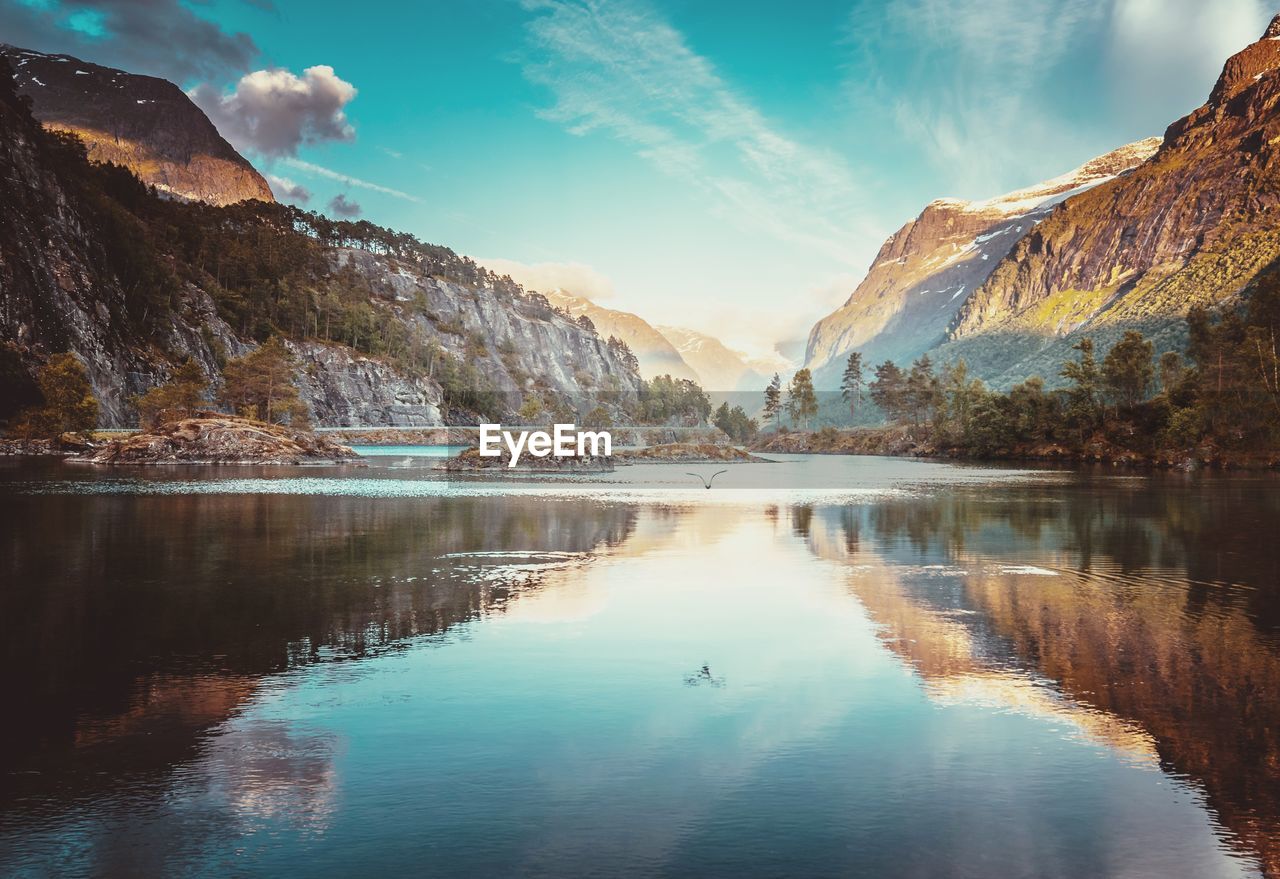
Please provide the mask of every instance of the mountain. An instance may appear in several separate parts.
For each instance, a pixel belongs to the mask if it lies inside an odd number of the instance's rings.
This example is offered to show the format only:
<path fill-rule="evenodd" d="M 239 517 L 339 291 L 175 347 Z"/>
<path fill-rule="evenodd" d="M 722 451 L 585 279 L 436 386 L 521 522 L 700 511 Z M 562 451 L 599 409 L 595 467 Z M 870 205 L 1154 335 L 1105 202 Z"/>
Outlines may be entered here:
<path fill-rule="evenodd" d="M 844 305 L 815 325 L 808 339 L 805 364 L 815 371 L 820 386 L 833 387 L 838 383 L 845 356 L 854 349 L 863 351 L 865 363 L 877 363 L 887 359 L 905 363 L 942 342 L 959 310 L 1005 256 L 1063 200 L 1129 172 L 1156 152 L 1161 141 L 1154 137 L 1119 148 L 1058 177 L 981 202 L 939 198 L 885 242 L 867 274 Z"/>
<path fill-rule="evenodd" d="M 585 314 L 603 337 L 613 336 L 627 343 L 639 361 L 640 374 L 648 380 L 662 374 L 702 382 L 698 374 L 665 336 L 642 318 L 632 313 L 604 308 L 583 297 L 576 296 L 563 290 L 555 290 L 545 294 L 551 304 L 566 311 L 575 318 Z"/>
<path fill-rule="evenodd" d="M 679 351 L 680 355 L 696 372 L 700 378 L 703 388 L 709 392 L 724 393 L 741 390 L 761 390 L 768 380 L 749 365 L 744 355 L 727 347 L 716 338 L 689 329 L 659 325 L 658 330 Z"/>
<path fill-rule="evenodd" d="M 1191 304 L 1217 305 L 1232 299 L 1262 270 L 1280 257 L 1280 16 L 1275 17 L 1261 39 L 1230 58 L 1206 103 L 1169 127 L 1157 153 L 1131 173 L 1066 200 L 1009 252 L 957 313 L 944 356 L 965 356 L 981 373 L 1005 383 L 1034 371 L 1050 377 L 1072 340 L 1086 333 L 1105 342 L 1132 326 L 1143 330 L 1165 348 L 1178 344 L 1182 318 Z"/>
<path fill-rule="evenodd" d="M 220 136 L 213 124 L 179 87 L 165 80 L 100 66 L 68 56 L 43 54 L 0 44 L 0 55 L 10 60 L 18 92 L 31 98 L 33 115 L 47 127 L 76 134 L 86 144 L 91 161 L 121 163 L 159 191 L 180 198 L 224 205 L 248 199 L 274 200 L 266 180 Z"/>
<path fill-rule="evenodd" d="M 191 358 L 216 385 L 225 359 L 243 354 L 272 335 L 281 335 L 300 360 L 299 388 L 315 422 L 323 426 L 426 425 L 506 419 L 534 394 L 549 407 L 581 412 L 600 406 L 619 420 L 638 397 L 639 375 L 600 335 L 451 250 L 365 223 L 338 222 L 285 205 L 252 200 L 225 207 L 155 197 L 124 168 L 88 163 L 78 145 L 42 127 L 15 92 L 6 61 L 0 58 L 0 277 L 0 361 L 9 382 L 15 366 L 31 374 L 49 354 L 71 350 L 84 362 L 101 407 L 100 424 L 111 427 L 136 423 L 131 398 L 166 380 L 177 364 Z"/>

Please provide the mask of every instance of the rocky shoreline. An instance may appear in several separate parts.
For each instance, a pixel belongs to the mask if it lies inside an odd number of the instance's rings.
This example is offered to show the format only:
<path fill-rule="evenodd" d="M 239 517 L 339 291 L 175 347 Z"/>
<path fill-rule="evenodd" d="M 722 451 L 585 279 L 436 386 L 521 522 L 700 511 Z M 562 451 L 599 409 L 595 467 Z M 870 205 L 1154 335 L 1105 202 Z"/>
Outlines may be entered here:
<path fill-rule="evenodd" d="M 355 463 L 360 457 L 353 450 L 326 437 L 305 431 L 234 416 L 207 414 L 160 425 L 150 431 L 111 441 L 90 454 L 69 458 L 70 462 L 103 465 L 217 464 L 278 465 Z"/>

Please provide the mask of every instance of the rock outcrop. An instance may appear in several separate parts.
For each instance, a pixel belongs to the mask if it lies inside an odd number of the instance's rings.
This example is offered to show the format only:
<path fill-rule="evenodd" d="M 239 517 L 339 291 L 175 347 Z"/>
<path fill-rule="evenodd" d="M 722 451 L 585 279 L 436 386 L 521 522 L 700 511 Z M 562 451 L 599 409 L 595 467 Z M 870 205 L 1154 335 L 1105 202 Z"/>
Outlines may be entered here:
<path fill-rule="evenodd" d="M 71 461 L 97 464 L 286 464 L 349 462 L 359 457 L 353 450 L 322 435 L 238 417 L 210 413 L 161 425 L 152 430 L 113 441 L 93 454 Z"/>
<path fill-rule="evenodd" d="M 48 128 L 74 133 L 85 143 L 92 161 L 111 162 L 130 168 L 143 181 L 172 196 L 222 205 L 249 199 L 273 201 L 273 195 L 263 176 L 222 138 L 213 124 L 179 87 L 165 80 L 131 73 L 86 62 L 68 55 L 51 55 L 0 44 L 0 53 L 10 61 L 19 93 L 31 98 L 33 115 Z"/>
<path fill-rule="evenodd" d="M 376 359 L 363 356 L 346 347 L 304 342 L 289 345 L 301 363 L 299 391 L 317 423 L 327 427 L 437 427 L 443 424 L 443 403 L 440 385 L 428 379 L 405 374 Z"/>
<path fill-rule="evenodd" d="M 955 316 L 1003 258 L 1065 198 L 1125 174 L 1155 153 L 1161 141 L 1150 137 L 1108 153 L 1056 178 L 985 201 L 936 200 L 886 241 L 867 274 L 846 303 L 814 326 L 809 338 L 805 364 L 815 371 L 819 387 L 836 387 L 843 367 L 844 358 L 851 350 L 861 350 L 868 365 L 887 359 L 905 363 L 942 342 Z"/>

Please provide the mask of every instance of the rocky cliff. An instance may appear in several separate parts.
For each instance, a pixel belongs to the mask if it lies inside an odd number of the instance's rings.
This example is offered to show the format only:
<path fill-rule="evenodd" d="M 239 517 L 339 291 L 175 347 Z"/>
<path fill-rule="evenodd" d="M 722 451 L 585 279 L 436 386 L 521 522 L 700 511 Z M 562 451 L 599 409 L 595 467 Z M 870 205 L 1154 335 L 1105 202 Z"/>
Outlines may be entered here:
<path fill-rule="evenodd" d="M 0 54 L 10 60 L 18 92 L 31 98 L 33 114 L 47 127 L 74 133 L 86 144 L 91 160 L 123 165 L 160 191 L 176 197 L 223 205 L 247 199 L 274 200 L 270 188 L 262 176 L 220 136 L 213 124 L 180 88 L 166 80 L 133 74 L 83 61 L 70 56 L 43 54 L 0 44 Z"/>
<path fill-rule="evenodd" d="M 694 380 L 705 385 L 699 374 L 685 361 L 672 343 L 660 332 L 638 315 L 623 311 L 606 308 L 563 290 L 555 290 L 545 294 L 550 302 L 575 317 L 585 315 L 594 325 L 597 331 L 604 337 L 613 336 L 627 343 L 638 359 L 641 375 L 648 379 L 661 375 L 670 375 L 675 378 Z"/>
<path fill-rule="evenodd" d="M 587 407 L 602 388 L 614 387 L 622 400 L 636 398 L 640 379 L 606 343 L 606 334 L 589 328 L 534 298 L 526 299 L 490 283 L 466 283 L 431 273 L 408 261 L 353 248 L 335 248 L 330 252 L 334 269 L 351 272 L 376 306 L 391 311 L 418 337 L 436 345 L 455 360 L 469 363 L 515 410 L 528 392 L 555 396 L 580 409 Z M 424 421 L 373 420 L 377 409 L 393 415 L 401 406 L 400 398 L 414 399 L 419 388 L 425 405 L 438 405 L 439 401 L 421 379 L 410 387 L 395 387 L 384 378 L 368 387 L 381 387 L 386 396 L 367 408 L 363 418 L 333 419 L 335 423 L 366 424 L 429 423 Z M 349 375 L 349 369 L 320 369 L 324 375 Z M 426 411 L 415 411 L 414 419 L 426 416 Z M 338 398 L 349 397 L 338 388 Z"/>
<path fill-rule="evenodd" d="M 1280 257 L 1280 111 L 1280 19 L 1278 15 L 1261 39 L 1229 59 L 1206 104 L 1170 126 L 1156 155 L 1129 174 L 1066 200 L 1009 252 L 954 318 L 948 351 L 983 364 L 987 375 L 1022 373 L 1060 356 L 1071 339 L 1080 334 L 1115 335 L 1125 326 L 1138 326 L 1152 333 L 1171 332 L 1192 303 L 1219 304 L 1236 295 L 1260 270 Z M 1002 357 L 989 342 L 1002 339 Z"/>
<path fill-rule="evenodd" d="M 1123 175 L 1155 153 L 1161 141 L 1153 138 L 1131 144 L 1099 157 L 1059 177 L 991 199 L 971 202 L 954 199 L 937 199 L 886 241 L 865 277 L 844 305 L 814 326 L 809 339 L 805 363 L 815 371 L 820 386 L 833 387 L 838 383 L 845 356 L 852 350 L 862 350 L 865 362 L 874 363 L 889 359 L 904 363 L 943 341 L 956 314 L 997 265 L 1026 236 L 1065 198 Z"/>

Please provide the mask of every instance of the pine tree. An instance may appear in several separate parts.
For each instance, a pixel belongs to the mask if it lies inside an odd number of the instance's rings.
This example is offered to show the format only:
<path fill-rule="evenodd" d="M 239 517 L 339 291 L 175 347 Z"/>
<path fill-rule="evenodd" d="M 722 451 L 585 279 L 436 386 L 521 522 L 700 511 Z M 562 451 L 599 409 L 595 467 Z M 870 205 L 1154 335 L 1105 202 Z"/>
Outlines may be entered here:
<path fill-rule="evenodd" d="M 849 406 L 851 421 L 856 420 L 857 410 L 861 401 L 863 384 L 862 354 L 855 351 L 849 355 L 841 382 L 842 397 Z"/>
<path fill-rule="evenodd" d="M 765 399 L 763 414 L 764 421 L 774 420 L 777 429 L 781 429 L 782 399 L 782 389 L 780 377 L 776 372 L 764 391 Z"/>
<path fill-rule="evenodd" d="M 801 422 L 807 430 L 811 417 L 818 413 L 818 405 L 816 395 L 812 383 L 811 372 L 807 368 L 799 370 L 793 377 L 788 392 L 788 410 L 794 422 Z"/>

